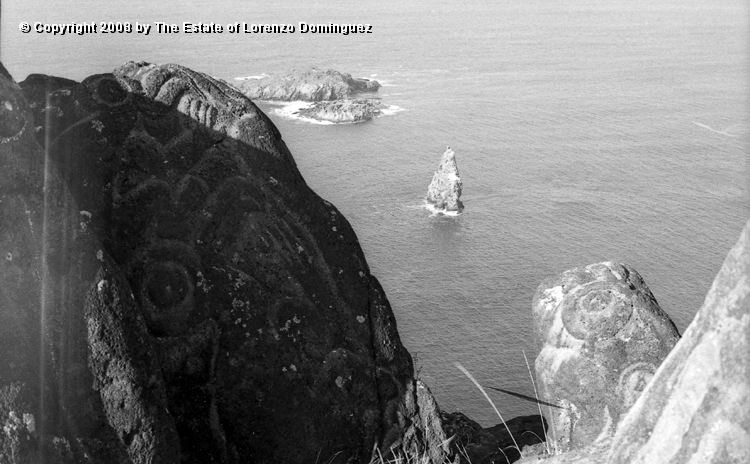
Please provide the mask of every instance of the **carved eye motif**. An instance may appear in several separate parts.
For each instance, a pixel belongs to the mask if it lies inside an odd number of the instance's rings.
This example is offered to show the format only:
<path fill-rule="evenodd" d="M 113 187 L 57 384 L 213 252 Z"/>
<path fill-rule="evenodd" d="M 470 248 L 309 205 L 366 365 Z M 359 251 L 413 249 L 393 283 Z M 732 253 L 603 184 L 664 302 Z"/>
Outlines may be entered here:
<path fill-rule="evenodd" d="M 563 303 L 562 318 L 564 324 L 569 333 L 579 339 L 595 337 L 604 338 L 614 336 L 628 321 L 632 314 L 632 306 L 628 297 L 619 292 L 617 288 L 605 287 L 601 284 L 595 283 L 580 287 L 566 297 Z"/>
<path fill-rule="evenodd" d="M 147 268 L 141 287 L 141 300 L 143 304 L 145 319 L 150 330 L 156 335 L 174 335 L 184 331 L 193 311 L 194 305 L 193 293 L 194 289 L 193 279 L 183 265 L 172 261 L 161 261 L 153 264 Z"/>

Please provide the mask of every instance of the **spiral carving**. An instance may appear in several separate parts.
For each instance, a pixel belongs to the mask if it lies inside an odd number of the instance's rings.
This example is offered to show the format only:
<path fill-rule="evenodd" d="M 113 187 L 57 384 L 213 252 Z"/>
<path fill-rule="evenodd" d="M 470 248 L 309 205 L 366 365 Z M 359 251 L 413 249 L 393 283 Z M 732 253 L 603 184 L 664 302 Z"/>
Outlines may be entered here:
<path fill-rule="evenodd" d="M 620 376 L 617 388 L 617 394 L 620 399 L 621 403 L 625 409 L 629 409 L 636 401 L 654 375 L 657 369 L 654 364 L 646 362 L 639 362 L 629 366 L 623 370 Z"/>
<path fill-rule="evenodd" d="M 578 339 L 585 339 L 589 337 L 611 337 L 624 327 L 631 317 L 633 309 L 629 298 L 607 284 L 596 282 L 578 288 L 567 295 L 562 304 L 562 320 L 569 333 Z"/>

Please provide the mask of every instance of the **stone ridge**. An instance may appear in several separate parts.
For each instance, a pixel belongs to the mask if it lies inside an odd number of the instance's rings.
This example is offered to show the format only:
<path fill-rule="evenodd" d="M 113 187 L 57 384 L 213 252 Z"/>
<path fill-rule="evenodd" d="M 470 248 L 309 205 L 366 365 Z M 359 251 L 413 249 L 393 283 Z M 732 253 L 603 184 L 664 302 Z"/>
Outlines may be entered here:
<path fill-rule="evenodd" d="M 58 196 L 69 222 L 59 227 L 62 241 L 73 228 L 87 231 L 94 243 L 85 246 L 93 269 L 82 273 L 65 261 L 78 255 L 59 255 L 59 266 L 47 273 L 56 279 L 73 279 L 68 287 L 90 306 L 59 304 L 57 320 L 76 324 L 76 351 L 59 359 L 67 370 L 43 381 L 57 391 L 74 377 L 93 387 L 80 400 L 58 403 L 70 416 L 69 424 L 90 424 L 103 434 L 87 441 L 88 429 L 49 426 L 38 414 L 38 397 L 15 394 L 16 384 L 0 379 L 0 407 L 0 421 L 19 432 L 8 446 L 21 449 L 29 436 L 45 447 L 71 442 L 70 463 L 89 455 L 91 462 L 225 462 L 369 462 L 374 445 L 387 455 L 391 445 L 403 436 L 424 437 L 415 418 L 420 413 L 411 357 L 400 342 L 391 307 L 377 279 L 372 276 L 351 225 L 334 206 L 318 197 L 304 182 L 277 129 L 249 99 L 222 82 L 183 67 L 130 62 L 108 74 L 93 75 L 81 82 L 33 74 L 21 85 L 32 112 L 13 102 L 24 101 L 16 86 L 0 109 L 0 130 L 6 147 L 23 134 L 38 160 L 28 170 L 37 182 L 32 184 L 8 171 L 2 188 L 19 189 L 12 217 L 22 218 L 27 195 L 41 195 L 45 152 L 31 142 L 46 143 L 49 157 L 69 195 Z M 10 272 L 33 296 L 42 291 L 31 259 L 14 258 Z M 13 221 L 21 229 L 9 232 L 4 250 L 37 231 L 42 217 Z M 11 332 L 27 307 L 13 298 L 7 326 Z M 33 317 L 12 341 L 40 331 Z M 26 158 L 4 153 L 2 163 L 12 166 L 25 163 Z M 35 237 L 27 253 L 40 257 L 44 246 Z M 18 378 L 38 386 L 41 380 L 29 372 Z M 58 339 L 50 339 L 49 352 L 59 356 Z M 36 418 L 36 429 L 22 421 L 26 412 Z M 115 310 L 99 321 L 96 308 Z M 426 446 L 421 439 L 403 446 Z M 84 400 L 100 408 L 78 407 Z M 76 250 L 62 243 L 57 250 Z M 45 211 L 38 201 L 35 215 Z"/>
<path fill-rule="evenodd" d="M 285 74 L 277 74 L 257 79 L 245 79 L 238 87 L 244 94 L 253 99 L 283 101 L 329 101 L 353 98 L 356 94 L 366 92 L 377 92 L 381 85 L 376 81 L 360 78 L 353 78 L 349 73 L 342 73 L 331 69 L 323 70 L 314 67 L 303 71 L 295 71 Z"/>

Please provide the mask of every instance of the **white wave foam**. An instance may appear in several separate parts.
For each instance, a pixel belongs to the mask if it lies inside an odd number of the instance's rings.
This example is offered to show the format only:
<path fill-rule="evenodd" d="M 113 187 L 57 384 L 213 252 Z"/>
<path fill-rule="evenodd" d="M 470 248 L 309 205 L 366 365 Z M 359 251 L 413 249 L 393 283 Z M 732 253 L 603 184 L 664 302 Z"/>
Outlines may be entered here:
<path fill-rule="evenodd" d="M 281 101 L 264 101 L 264 103 L 282 107 L 272 109 L 271 112 L 287 119 L 297 120 L 314 124 L 325 125 L 335 124 L 330 121 L 321 121 L 314 119 L 301 116 L 298 114 L 300 110 L 310 107 L 313 103 L 312 102 L 298 101 L 289 102 Z"/>
<path fill-rule="evenodd" d="M 388 108 L 382 109 L 381 112 L 383 115 L 387 115 L 390 116 L 402 111 L 406 110 L 396 105 L 389 105 Z"/>
<path fill-rule="evenodd" d="M 431 212 L 433 217 L 444 215 L 445 216 L 450 216 L 455 217 L 462 213 L 455 211 L 448 211 L 440 208 L 436 208 L 433 204 L 430 203 L 425 200 L 422 206 L 425 210 L 426 209 Z"/>

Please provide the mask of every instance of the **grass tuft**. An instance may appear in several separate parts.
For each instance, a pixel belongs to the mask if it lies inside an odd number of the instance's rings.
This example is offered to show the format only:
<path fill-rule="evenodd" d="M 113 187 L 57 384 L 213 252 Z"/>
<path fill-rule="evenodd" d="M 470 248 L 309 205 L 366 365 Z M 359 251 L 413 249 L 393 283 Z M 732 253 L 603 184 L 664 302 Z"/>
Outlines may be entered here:
<path fill-rule="evenodd" d="M 453 364 L 464 373 L 475 385 L 482 393 L 491 405 L 505 427 L 509 434 L 519 454 L 522 452 L 516 441 L 512 433 L 495 405 L 489 396 L 484 389 L 468 370 L 463 367 L 460 363 L 456 362 Z"/>

